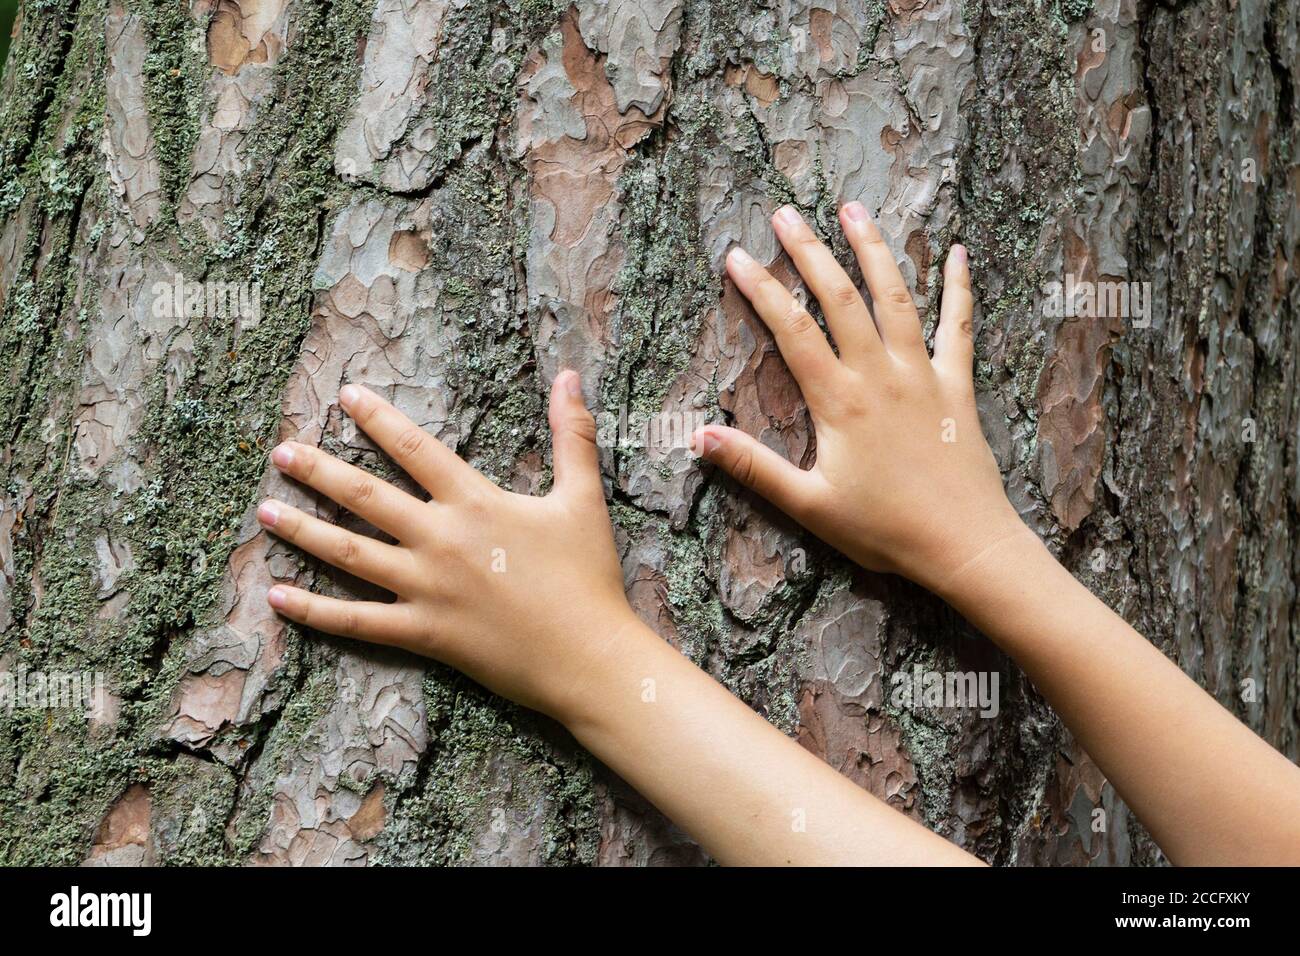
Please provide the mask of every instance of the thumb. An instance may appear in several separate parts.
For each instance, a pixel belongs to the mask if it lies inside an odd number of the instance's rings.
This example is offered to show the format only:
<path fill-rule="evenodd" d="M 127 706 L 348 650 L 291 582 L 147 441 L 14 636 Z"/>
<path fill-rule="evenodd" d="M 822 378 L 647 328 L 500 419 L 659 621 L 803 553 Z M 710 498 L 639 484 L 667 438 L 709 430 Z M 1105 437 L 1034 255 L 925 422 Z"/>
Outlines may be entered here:
<path fill-rule="evenodd" d="M 741 484 L 747 486 L 798 521 L 804 509 L 807 474 L 772 450 L 744 432 L 726 426 L 710 425 L 699 429 L 692 435 L 692 449 L 720 468 Z"/>
<path fill-rule="evenodd" d="M 961 383 L 973 392 L 973 351 L 974 347 L 972 323 L 973 297 L 967 249 L 959 243 L 950 248 L 944 267 L 944 281 L 939 324 L 934 336 L 933 363 L 941 373 L 955 383 Z"/>
<path fill-rule="evenodd" d="M 580 378 L 576 372 L 566 369 L 555 378 L 550 395 L 548 418 L 552 434 L 554 485 L 556 490 L 603 498 L 596 443 L 597 431 L 595 420 L 583 403 Z"/>

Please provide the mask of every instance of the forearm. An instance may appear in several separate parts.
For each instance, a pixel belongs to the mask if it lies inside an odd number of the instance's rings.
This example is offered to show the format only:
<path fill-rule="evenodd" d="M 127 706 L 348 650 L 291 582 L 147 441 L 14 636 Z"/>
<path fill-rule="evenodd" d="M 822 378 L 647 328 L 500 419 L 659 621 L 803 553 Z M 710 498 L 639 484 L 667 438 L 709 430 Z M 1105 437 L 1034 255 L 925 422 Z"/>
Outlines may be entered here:
<path fill-rule="evenodd" d="M 1027 528 L 1001 540 L 940 588 L 943 597 L 1017 661 L 1173 862 L 1186 865 L 1300 863 L 1300 770 L 1256 736 L 1067 572 Z"/>
<path fill-rule="evenodd" d="M 745 865 L 977 864 L 978 860 L 862 790 L 765 721 L 650 630 L 637 623 L 625 629 L 585 686 L 584 701 L 565 722 L 580 742 L 692 836 L 721 863 Z"/>

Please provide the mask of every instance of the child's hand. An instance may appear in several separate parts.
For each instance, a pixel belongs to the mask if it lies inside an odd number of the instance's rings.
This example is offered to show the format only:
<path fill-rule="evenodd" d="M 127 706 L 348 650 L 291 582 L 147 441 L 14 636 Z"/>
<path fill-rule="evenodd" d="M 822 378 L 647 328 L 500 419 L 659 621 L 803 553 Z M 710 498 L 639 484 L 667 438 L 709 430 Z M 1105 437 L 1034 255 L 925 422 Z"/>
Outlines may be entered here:
<path fill-rule="evenodd" d="M 583 404 L 578 376 L 570 370 L 558 376 L 551 393 L 549 419 L 553 434 L 555 488 L 543 498 L 504 492 L 377 395 L 352 384 L 341 389 L 340 404 L 385 452 L 433 496 L 424 502 L 314 447 L 287 441 L 275 449 L 271 459 L 283 472 L 315 489 L 399 540 L 393 545 L 347 531 L 277 501 L 264 502 L 257 513 L 263 527 L 327 562 L 396 594 L 394 603 L 337 600 L 280 584 L 270 590 L 267 601 L 286 617 L 321 631 L 402 647 L 452 665 L 494 691 L 565 722 L 582 697 L 582 684 L 615 638 L 634 618 L 626 599 L 598 469 L 594 420 Z"/>
<path fill-rule="evenodd" d="M 318 630 L 406 648 L 453 665 L 490 689 L 560 720 L 579 741 L 727 864 L 974 863 L 973 858 L 877 800 L 771 726 L 637 619 L 626 600 L 597 463 L 595 422 L 582 403 L 577 374 L 564 371 L 552 388 L 549 417 L 553 433 L 554 491 L 540 499 L 502 491 L 379 397 L 351 384 L 340 391 L 340 404 L 386 453 L 433 496 L 426 503 L 308 445 L 285 442 L 271 455 L 276 466 L 399 539 L 395 546 L 346 531 L 282 503 L 267 501 L 258 510 L 265 528 L 326 561 L 394 592 L 395 603 L 336 600 L 280 584 L 270 589 L 268 600 L 281 614 Z M 803 829 L 790 826 L 793 809 L 814 823 Z"/>
<path fill-rule="evenodd" d="M 1006 498 L 999 470 L 980 429 L 973 387 L 972 295 L 965 248 L 954 245 L 946 261 L 940 323 L 935 336 L 933 360 L 927 355 L 917 311 L 894 258 L 862 204 L 853 202 L 841 208 L 841 225 L 857 256 L 873 302 L 874 316 L 843 269 L 792 207 L 783 207 L 772 219 L 778 237 L 820 305 L 839 352 L 838 359 L 817 324 L 786 288 L 741 249 L 733 249 L 727 260 L 728 273 L 770 329 L 804 395 L 816 432 L 816 464 L 804 472 L 741 431 L 710 425 L 696 432 L 695 443 L 702 454 L 866 568 L 902 574 L 941 593 L 951 578 L 994 543 L 1026 530 Z"/>

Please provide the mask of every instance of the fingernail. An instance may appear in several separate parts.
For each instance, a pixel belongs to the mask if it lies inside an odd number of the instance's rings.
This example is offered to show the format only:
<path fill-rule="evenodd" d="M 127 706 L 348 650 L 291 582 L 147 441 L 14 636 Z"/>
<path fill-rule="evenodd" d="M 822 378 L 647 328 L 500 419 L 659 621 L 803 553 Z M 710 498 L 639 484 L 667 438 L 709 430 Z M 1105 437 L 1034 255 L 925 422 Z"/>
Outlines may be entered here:
<path fill-rule="evenodd" d="M 719 442 L 717 438 L 712 432 L 702 428 L 695 431 L 691 438 L 691 451 L 698 456 L 706 457 L 718 448 Z"/>
<path fill-rule="evenodd" d="M 268 527 L 273 527 L 277 522 L 280 515 L 280 508 L 276 503 L 269 501 L 265 501 L 259 507 L 257 511 L 258 520 L 264 525 Z"/>
<path fill-rule="evenodd" d="M 273 451 L 271 455 L 272 462 L 280 469 L 286 469 L 291 466 L 294 456 L 292 449 L 286 444 L 279 444 Z"/>
<path fill-rule="evenodd" d="M 563 373 L 565 377 L 564 386 L 567 392 L 571 397 L 578 398 L 582 398 L 582 392 L 580 376 L 574 371 L 570 370 Z"/>
<path fill-rule="evenodd" d="M 785 205 L 778 210 L 775 217 L 781 222 L 787 225 L 797 225 L 802 222 L 802 218 L 796 209 L 791 205 Z"/>
<path fill-rule="evenodd" d="M 754 260 L 744 249 L 739 246 L 734 246 L 728 254 L 728 259 L 735 265 L 739 267 L 748 267 L 754 264 Z"/>
<path fill-rule="evenodd" d="M 954 244 L 950 249 L 950 256 L 958 265 L 965 265 L 968 261 L 968 252 L 965 246 L 961 244 Z"/>
<path fill-rule="evenodd" d="M 274 586 L 268 591 L 267 596 L 268 603 L 275 609 L 283 609 L 287 603 L 287 590 L 279 586 Z"/>
<path fill-rule="evenodd" d="M 360 397 L 360 391 L 358 387 L 354 385 L 349 384 L 344 386 L 339 393 L 339 399 L 340 403 L 344 409 L 348 409 L 352 407 Z"/>
<path fill-rule="evenodd" d="M 869 217 L 866 209 L 859 201 L 853 201 L 846 204 L 842 207 L 842 211 L 846 219 L 856 222 L 866 221 Z"/>

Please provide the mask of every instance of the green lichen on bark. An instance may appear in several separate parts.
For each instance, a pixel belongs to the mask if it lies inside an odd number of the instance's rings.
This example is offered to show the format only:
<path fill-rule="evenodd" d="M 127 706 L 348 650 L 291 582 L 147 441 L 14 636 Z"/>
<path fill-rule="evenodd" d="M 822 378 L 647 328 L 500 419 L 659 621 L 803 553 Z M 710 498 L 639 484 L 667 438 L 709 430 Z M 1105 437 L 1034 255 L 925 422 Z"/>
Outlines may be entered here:
<path fill-rule="evenodd" d="M 0 429 L 11 452 L 6 462 L 5 509 L 24 494 L 36 503 L 36 517 L 24 516 L 14 544 L 15 580 L 9 596 L 16 620 L 33 600 L 34 570 L 39 562 L 42 607 L 19 626 L 8 627 L 0 648 L 14 670 L 38 670 L 48 660 L 56 667 L 80 669 L 85 662 L 78 642 L 94 606 L 89 541 L 76 535 L 78 518 L 96 505 L 93 491 L 65 478 L 63 468 L 70 438 L 66 397 L 80 348 L 81 294 L 86 294 L 76 260 L 83 250 L 83 205 L 96 184 L 91 152 L 97 140 L 102 103 L 103 38 L 94 18 L 98 5 L 51 4 L 25 12 L 26 29 L 11 49 L 0 117 L 0 144 L 7 215 L 45 218 L 46 232 L 31 230 L 10 265 L 17 277 L 0 315 Z M 88 748 L 86 723 L 79 715 L 13 712 L 0 712 L 0 859 L 65 859 L 85 837 L 68 805 L 87 806 L 92 793 L 112 779 L 123 761 L 121 755 Z M 65 771 L 60 765 L 69 749 L 86 750 L 86 759 Z M 37 795 L 24 806 L 17 802 L 21 791 Z"/>
<path fill-rule="evenodd" d="M 151 737 L 160 710 L 172 694 L 177 666 L 172 643 L 210 613 L 235 528 L 247 509 L 278 421 L 278 396 L 309 323 L 309 289 L 325 215 L 340 190 L 329 160 L 333 132 L 355 81 L 353 52 L 369 13 L 358 4 L 301 7 L 302 38 L 285 57 L 274 106 L 247 146 L 258 157 L 229 237 L 213 246 L 191 229 L 179 248 L 188 275 L 244 275 L 261 284 L 261 322 L 234 345 L 220 320 L 195 330 L 193 372 L 172 392 L 161 367 L 147 387 L 148 408 L 141 432 L 153 449 L 143 486 L 116 507 L 109 531 L 130 541 L 138 564 L 123 576 L 130 603 L 111 620 L 94 624 L 93 535 L 81 532 L 82 523 L 107 510 L 100 503 L 107 491 L 63 469 L 70 435 L 65 429 L 54 441 L 37 434 L 42 422 L 16 396 L 40 397 L 75 383 L 77 353 L 55 331 L 75 332 L 69 292 L 77 281 L 73 242 L 103 210 L 92 205 L 104 175 L 95 162 L 103 112 L 104 7 L 93 3 L 31 11 L 11 62 L 38 62 L 26 49 L 33 43 L 52 49 L 42 20 L 71 24 L 72 42 L 53 94 L 32 91 L 50 100 L 37 126 L 8 73 L 5 132 L 9 156 L 27 156 L 21 176 L 58 238 L 52 253 L 34 247 L 42 231 L 30 230 L 30 257 L 45 256 L 30 306 L 21 288 L 5 302 L 4 337 L 15 346 L 4 351 L 5 420 L 12 448 L 48 455 L 50 475 L 15 543 L 15 609 L 35 603 L 23 589 L 38 563 L 44 593 L 25 621 L 18 613 L 0 648 L 16 648 L 27 669 L 88 668 L 103 671 L 124 700 L 112 740 L 91 740 L 85 722 L 62 722 L 52 734 L 28 719 L 3 733 L 0 851 L 9 862 L 79 862 L 105 808 L 129 783 L 165 781 L 178 755 L 161 750 Z M 146 58 L 151 118 L 170 173 L 169 198 L 174 206 L 199 118 L 194 108 L 198 75 L 188 39 L 203 33 L 177 17 L 175 4 L 133 5 L 152 29 L 153 59 Z M 49 369 L 59 348 L 69 354 L 56 384 Z M 24 323 L 33 310 L 41 316 L 36 336 Z M 11 476 L 28 468 L 21 457 L 8 465 Z M 25 128 L 33 145 L 25 149 L 15 137 Z M 93 297 L 81 288 L 81 308 L 92 308 Z M 212 817 L 217 823 L 230 812 L 228 802 Z M 226 846 L 214 858 L 234 859 Z"/>
<path fill-rule="evenodd" d="M 208 65 L 202 52 L 205 47 L 205 24 L 194 21 L 186 4 L 130 1 L 127 6 L 128 11 L 140 17 L 148 35 L 149 51 L 143 62 L 142 71 L 149 107 L 151 128 L 157 145 L 157 153 L 164 186 L 164 212 L 174 213 L 179 198 L 189 184 L 193 151 L 197 141 L 204 108 L 203 91 Z M 158 229 L 170 228 L 165 215 L 158 224 Z"/>
<path fill-rule="evenodd" d="M 464 457 L 502 485 L 544 492 L 550 482 L 544 386 L 556 360 L 591 361 L 596 412 L 656 413 L 696 373 L 710 418 L 723 418 L 719 365 L 701 343 L 723 347 L 720 260 L 726 242 L 755 238 L 745 212 L 722 224 L 702 196 L 753 197 L 755 207 L 795 201 L 846 262 L 835 216 L 846 178 L 889 199 L 925 180 L 920 227 L 904 236 L 934 324 L 942 253 L 952 240 L 970 246 L 980 305 L 977 389 L 1016 502 L 1072 569 L 1164 646 L 1202 666 L 1187 635 L 1207 622 L 1205 680 L 1270 740 L 1295 752 L 1294 599 L 1276 569 L 1294 561 L 1295 468 L 1295 284 L 1271 264 L 1294 259 L 1294 14 L 1282 0 L 1233 8 L 1154 8 L 1134 49 L 1114 10 L 1085 1 L 930 4 L 924 17 L 877 2 L 805 5 L 687 0 L 660 77 L 638 23 L 605 24 L 593 7 L 579 47 L 564 48 L 568 2 L 529 0 L 447 7 L 437 53 L 414 82 L 410 114 L 367 169 L 336 164 L 370 51 L 398 21 L 377 28 L 371 1 L 294 3 L 287 43 L 235 149 L 240 172 L 222 179 L 219 221 L 192 214 L 196 148 L 215 120 L 207 21 L 163 0 L 125 0 L 147 39 L 141 79 L 161 182 L 161 211 L 138 236 L 111 228 L 121 200 L 103 165 L 106 3 L 41 0 L 27 5 L 0 102 L 0 222 L 18 237 L 0 320 L 0 410 L 6 509 L 21 508 L 13 528 L 12 619 L 0 642 L 6 667 L 104 670 L 122 709 L 110 728 L 92 728 L 79 715 L 0 710 L 0 862 L 81 863 L 103 817 L 134 783 L 147 787 L 154 810 L 153 848 L 164 863 L 240 863 L 264 854 L 271 825 L 312 783 L 340 712 L 348 661 L 374 667 L 419 699 L 421 738 L 412 759 L 338 774 L 342 805 L 382 795 L 383 822 L 366 851 L 375 863 L 644 861 L 672 842 L 563 731 L 437 664 L 292 630 L 258 708 L 199 746 L 160 732 L 206 631 L 222 626 L 230 567 L 285 414 L 313 419 L 317 409 L 285 408 L 290 382 L 324 354 L 304 345 L 340 284 L 321 276 L 326 246 L 349 211 L 370 203 L 422 242 L 410 322 L 449 398 L 445 431 Z M 606 462 L 618 539 L 682 650 L 788 734 L 806 731 L 820 635 L 850 599 L 868 606 L 875 671 L 996 669 L 1003 677 L 1002 713 L 995 725 L 851 699 L 850 771 L 912 772 L 906 795 L 924 821 L 995 863 L 1097 860 L 1100 855 L 1068 815 L 1090 801 L 1064 764 L 1082 756 L 1030 685 L 939 602 L 906 583 L 862 573 L 707 468 L 674 486 L 674 463 L 620 448 Z M 1107 106 L 1155 172 L 1137 225 L 1093 243 L 1123 249 L 1134 275 L 1191 275 L 1171 296 L 1172 337 L 1117 335 L 1099 403 L 1109 443 L 1094 505 L 1075 527 L 1058 522 L 1039 457 L 1044 375 L 1059 345 L 1037 302 L 1071 219 L 1088 218 L 1098 195 L 1133 188 L 1096 171 L 1080 134 L 1088 93 L 1087 45 L 1098 25 L 1142 79 Z M 258 282 L 261 322 L 237 331 L 225 320 L 196 320 L 158 340 L 128 443 L 140 479 L 123 492 L 79 468 L 79 392 L 113 242 L 193 278 Z M 608 124 L 615 94 L 658 75 L 664 104 L 587 174 L 607 177 L 609 222 L 591 257 L 618 264 L 607 314 L 584 286 L 569 316 L 538 305 L 530 255 L 555 253 L 555 301 L 580 271 L 546 232 L 529 153 L 515 140 L 532 105 L 538 144 L 589 119 L 563 97 L 566 82 L 589 83 Z M 888 118 L 879 136 L 849 143 L 869 158 L 926 139 L 938 90 L 944 125 L 965 118 L 952 177 L 934 177 L 931 154 L 899 152 L 883 184 L 837 162 L 823 141 L 855 95 Z M 1239 184 L 1214 175 L 1221 118 L 1241 162 L 1261 111 L 1280 119 L 1265 128 L 1258 210 Z M 383 476 L 401 479 L 380 455 L 349 440 L 324 411 L 322 447 Z M 751 400 L 755 421 L 772 420 L 785 373 L 774 358 Z M 355 586 L 309 559 L 279 556 L 309 585 L 338 594 Z M 1267 705 L 1250 709 L 1230 693 L 1266 659 Z M 1236 89 L 1225 49 L 1261 55 L 1266 71 Z M 106 599 L 102 555 L 123 542 L 133 558 Z M 1158 861 L 1138 827 L 1110 861 Z M 1267 441 L 1242 449 L 1229 426 L 1249 411 Z M 924 63 L 934 83 L 900 65 L 918 47 L 953 58 Z M 582 354 L 557 355 L 546 338 L 578 327 Z M 555 57 L 548 87 L 520 81 L 542 53 Z M 1225 495 L 1242 542 L 1217 540 Z M 1192 488 L 1183 525 L 1167 487 Z M 644 492 L 650 480 L 682 493 L 682 502 Z M 1168 543 L 1230 558 L 1214 567 Z M 1201 591 L 1171 594 L 1168 582 L 1192 578 Z M 909 48 L 912 30 L 941 32 Z M 382 365 L 373 341 L 356 352 Z M 737 539 L 762 553 L 737 558 Z M 1151 137 L 1137 121 L 1155 111 Z"/>

